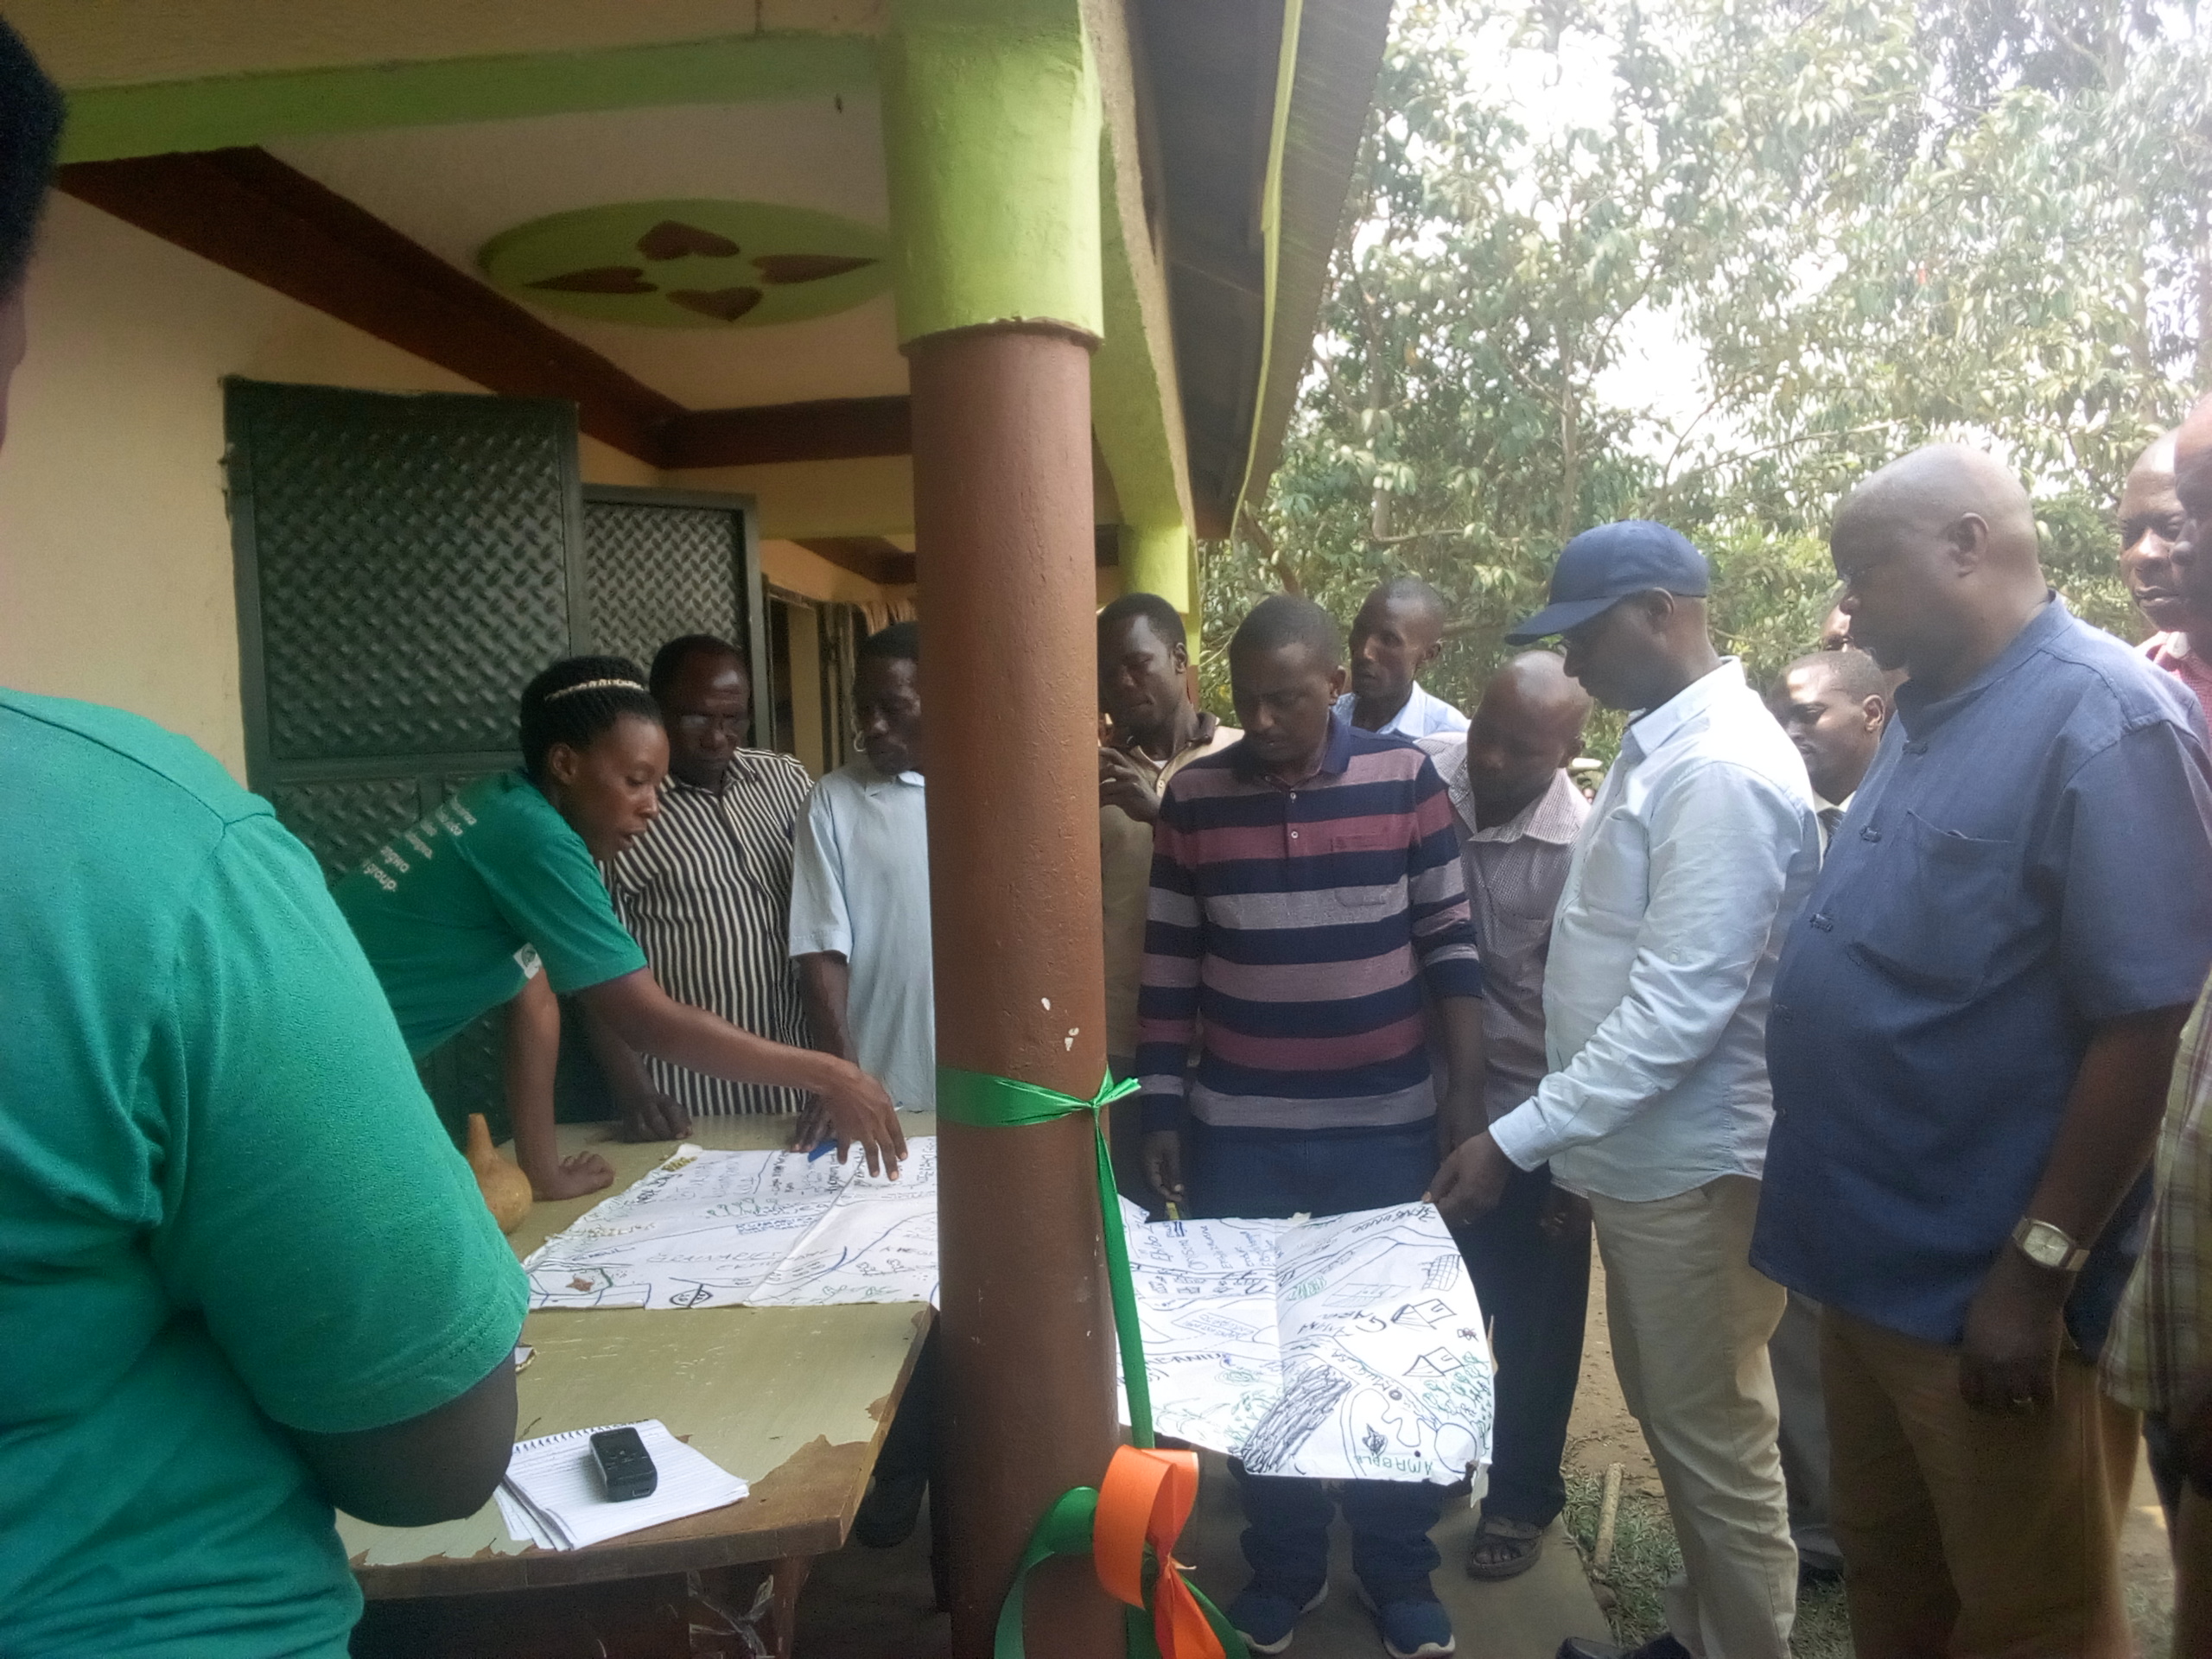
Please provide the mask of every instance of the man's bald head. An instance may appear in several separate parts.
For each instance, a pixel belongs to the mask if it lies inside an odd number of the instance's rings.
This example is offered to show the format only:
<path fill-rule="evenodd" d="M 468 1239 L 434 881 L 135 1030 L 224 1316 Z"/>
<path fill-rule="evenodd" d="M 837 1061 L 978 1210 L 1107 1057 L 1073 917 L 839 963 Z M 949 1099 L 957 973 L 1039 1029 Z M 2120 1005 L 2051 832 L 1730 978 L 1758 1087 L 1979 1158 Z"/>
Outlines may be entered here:
<path fill-rule="evenodd" d="M 1961 445 L 1936 445 L 1913 452 L 1873 474 L 1843 500 L 1831 533 L 1832 556 L 1845 586 L 1840 607 L 1851 617 L 1850 639 L 1887 668 L 1904 668 L 1932 686 L 1948 682 L 1951 667 L 1987 660 L 2013 634 L 2045 596 L 2032 506 L 2018 479 L 1992 456 Z"/>
<path fill-rule="evenodd" d="M 1502 666 L 1486 683 L 1470 724 L 1467 744 L 1469 784 L 1484 827 L 1509 820 L 1549 787 L 1555 773 L 1577 754 L 1592 700 L 1580 683 L 1566 673 L 1562 659 L 1552 652 L 1523 652 Z"/>

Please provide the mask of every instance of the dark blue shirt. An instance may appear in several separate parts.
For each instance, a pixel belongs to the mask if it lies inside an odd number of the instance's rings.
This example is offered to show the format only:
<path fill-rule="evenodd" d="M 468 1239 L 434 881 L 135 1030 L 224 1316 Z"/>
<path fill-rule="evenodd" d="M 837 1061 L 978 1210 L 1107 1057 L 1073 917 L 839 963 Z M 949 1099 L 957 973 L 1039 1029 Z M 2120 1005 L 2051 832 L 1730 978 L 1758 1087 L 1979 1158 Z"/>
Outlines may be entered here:
<path fill-rule="evenodd" d="M 2055 597 L 1982 674 L 1957 693 L 1933 703 L 1901 687 L 1892 723 L 1833 842 L 1819 881 L 1784 944 L 1766 1042 L 1777 1111 L 1751 1260 L 1770 1278 L 1870 1322 L 1931 1343 L 1957 1344 L 1972 1297 L 2032 1198 L 2091 1036 L 2103 1021 L 2193 1001 L 2212 960 L 2212 780 L 2202 717 L 2183 684 L 2073 616 Z M 2094 1351 L 2124 1281 L 2146 1188 L 2140 1185 L 2109 1227 L 2068 1312 L 2076 1340 Z"/>

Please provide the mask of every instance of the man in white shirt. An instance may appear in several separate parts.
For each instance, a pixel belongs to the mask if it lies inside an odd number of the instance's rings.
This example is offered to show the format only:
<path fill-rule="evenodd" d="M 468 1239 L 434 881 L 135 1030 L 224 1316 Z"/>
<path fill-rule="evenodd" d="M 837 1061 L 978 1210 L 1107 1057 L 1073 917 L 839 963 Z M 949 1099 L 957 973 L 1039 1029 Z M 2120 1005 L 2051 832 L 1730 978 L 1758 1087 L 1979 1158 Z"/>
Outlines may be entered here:
<path fill-rule="evenodd" d="M 1450 608 L 1443 595 L 1427 582 L 1402 575 L 1376 585 L 1363 603 L 1351 630 L 1351 689 L 1336 700 L 1335 713 L 1360 729 L 1411 739 L 1467 730 L 1468 720 L 1458 709 L 1423 690 L 1415 676 L 1438 656 Z"/>
<path fill-rule="evenodd" d="M 1873 759 L 1889 718 L 1891 677 L 1869 654 L 1847 645 L 1807 654 L 1787 665 L 1769 694 L 1769 708 L 1804 762 L 1815 799 L 1824 854 Z M 1811 1299 L 1792 1290 L 1783 1319 L 1768 1346 L 1780 1411 L 1779 1446 L 1788 1493 L 1791 1530 L 1803 1571 L 1832 1579 L 1840 1576 L 1844 1560 L 1833 1530 L 1830 1502 L 1830 1451 L 1820 1367 L 1820 1308 Z"/>
<path fill-rule="evenodd" d="M 1562 550 L 1546 609 L 1507 636 L 1515 644 L 1563 633 L 1567 670 L 1603 705 L 1636 713 L 1578 840 L 1555 917 L 1544 998 L 1548 1073 L 1532 1097 L 1454 1151 L 1431 1189 L 1447 1217 L 1478 1214 L 1495 1205 L 1512 1172 L 1549 1161 L 1555 1181 L 1590 1199 L 1605 1274 L 1616 1371 L 1661 1473 L 1685 1566 L 1665 1595 L 1671 1630 L 1636 1650 L 1636 1659 L 1787 1659 L 1798 1573 L 1777 1443 L 1777 1405 L 1764 1346 L 1783 1313 L 1785 1293 L 1748 1265 L 1772 1104 L 1764 1056 L 1765 1023 L 1782 938 L 1817 876 L 1821 842 L 1802 764 L 1733 660 L 1714 653 L 1707 623 L 1707 563 L 1679 533 L 1643 520 L 1587 531 Z M 1598 1659 L 1617 1650 L 1576 1639 L 1561 1645 L 1561 1659 Z"/>

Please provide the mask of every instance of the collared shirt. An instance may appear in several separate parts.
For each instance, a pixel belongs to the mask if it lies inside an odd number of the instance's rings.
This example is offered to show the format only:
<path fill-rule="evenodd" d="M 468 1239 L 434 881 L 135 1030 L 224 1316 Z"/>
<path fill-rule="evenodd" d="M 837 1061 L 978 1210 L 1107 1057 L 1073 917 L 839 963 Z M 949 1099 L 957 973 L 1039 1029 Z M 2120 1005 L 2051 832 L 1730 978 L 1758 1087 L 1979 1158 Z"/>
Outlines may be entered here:
<path fill-rule="evenodd" d="M 556 992 L 565 995 L 645 969 L 647 958 L 616 916 L 605 880 L 582 837 L 530 779 L 518 770 L 480 779 L 415 825 L 393 837 L 332 890 L 378 978 L 410 1051 L 418 1057 L 435 1050 L 484 1013 L 513 997 L 542 963 Z"/>
<path fill-rule="evenodd" d="M 1820 827 L 1821 850 L 1824 857 L 1833 840 L 1834 833 L 1848 812 L 1853 796 L 1849 794 L 1840 803 L 1831 803 L 1816 792 L 1814 797 L 1815 817 Z"/>
<path fill-rule="evenodd" d="M 697 787 L 671 774 L 663 784 L 659 815 L 648 831 L 604 869 L 617 914 L 642 947 L 662 988 L 676 1001 L 710 1011 L 741 1028 L 779 1043 L 806 1047 L 810 1037 L 788 945 L 795 824 L 814 783 L 804 767 L 789 755 L 741 748 L 733 755 L 719 790 Z M 802 1109 L 804 1091 L 715 1078 L 651 1055 L 639 1056 L 654 1084 L 695 1114 L 784 1113 Z"/>
<path fill-rule="evenodd" d="M 1543 1001 L 1550 1071 L 1534 1096 L 1491 1128 L 1498 1147 L 1523 1169 L 1550 1161 L 1554 1179 L 1577 1191 L 1631 1202 L 1670 1198 L 1726 1174 L 1759 1175 L 1772 1109 L 1763 1054 L 1764 1031 L 1781 940 L 1819 868 L 1819 834 L 1802 760 L 1745 679 L 1740 662 L 1732 658 L 1631 723 L 1579 837 L 1555 917 Z"/>
<path fill-rule="evenodd" d="M 1423 739 L 1420 744 L 1436 765 L 1454 808 L 1466 886 L 1483 963 L 1486 1118 L 1493 1122 L 1534 1094 L 1547 1068 L 1542 998 L 1554 912 L 1571 862 L 1573 847 L 1590 807 L 1567 772 L 1560 770 L 1544 792 L 1505 823 L 1480 830 L 1467 772 L 1466 739 L 1458 735 Z"/>
<path fill-rule="evenodd" d="M 2194 1001 L 2212 958 L 2212 787 L 2201 714 L 2183 687 L 2052 599 L 1968 686 L 1931 702 L 1910 681 L 1785 951 L 1767 1045 L 1778 1113 L 1751 1260 L 1770 1278 L 1867 1321 L 1933 1344 L 1958 1343 L 1969 1303 L 2034 1194 L 2091 1037 L 2107 1020 Z M 2078 1344 L 2094 1351 L 2124 1275 L 2141 1208 L 2132 1200 L 2117 1215 L 2077 1284 L 2069 1318 Z"/>
<path fill-rule="evenodd" d="M 1463 733 L 1468 729 L 1470 721 L 1458 709 L 1429 693 L 1416 681 L 1411 686 L 1406 704 L 1376 734 L 1414 739 L 1440 734 Z M 1354 719 L 1357 696 L 1348 691 L 1337 698 L 1333 712 L 1349 725 Z"/>
<path fill-rule="evenodd" d="M 2212 667 L 2190 649 L 2187 634 L 2177 632 L 2158 633 L 2142 642 L 2136 649 L 2151 663 L 2177 676 L 2194 695 L 2209 723 L 2212 721 Z"/>
<path fill-rule="evenodd" d="M 1295 785 L 1282 785 L 1259 769 L 1243 742 L 1187 764 L 1168 785 L 1155 835 L 1137 1052 L 1147 1129 L 1175 1127 L 1186 1104 L 1185 1070 L 1192 1038 L 1202 1032 L 1203 1049 L 1186 1095 L 1189 1113 L 1211 1126 L 1294 1130 L 1379 1128 L 1427 1121 L 1435 1109 L 1424 1029 L 1422 982 L 1437 997 L 1480 995 L 1480 967 L 1445 787 L 1427 758 L 1410 743 L 1357 730 L 1333 715 L 1319 771 Z"/>
<path fill-rule="evenodd" d="M 2157 1160 L 2153 1218 L 2146 1246 L 2119 1306 L 2101 1357 L 2106 1389 L 2120 1402 L 2147 1412 L 2165 1414 L 2176 1404 L 2180 1388 L 2212 1359 L 2212 1033 L 2208 1033 L 2208 1008 L 2212 1007 L 2212 983 L 2209 983 L 2180 1037 Z"/>
<path fill-rule="evenodd" d="M 792 956 L 835 951 L 849 963 L 848 1023 L 860 1068 L 880 1081 L 901 1110 L 933 1110 L 935 1101 L 934 1013 L 925 785 L 921 773 L 909 771 L 887 778 L 861 756 L 817 784 L 797 827 L 789 944 Z"/>
<path fill-rule="evenodd" d="M 1099 810 L 1107 1009 L 1107 1050 L 1110 1058 L 1133 1062 L 1137 1039 L 1137 1001 L 1143 963 L 1146 916 L 1154 842 L 1153 825 L 1133 819 L 1117 805 L 1103 805 Z M 1210 714 L 1199 713 L 1193 741 L 1162 764 L 1133 743 L 1123 743 L 1118 749 L 1138 766 L 1156 793 L 1189 761 L 1229 747 L 1243 735 Z"/>

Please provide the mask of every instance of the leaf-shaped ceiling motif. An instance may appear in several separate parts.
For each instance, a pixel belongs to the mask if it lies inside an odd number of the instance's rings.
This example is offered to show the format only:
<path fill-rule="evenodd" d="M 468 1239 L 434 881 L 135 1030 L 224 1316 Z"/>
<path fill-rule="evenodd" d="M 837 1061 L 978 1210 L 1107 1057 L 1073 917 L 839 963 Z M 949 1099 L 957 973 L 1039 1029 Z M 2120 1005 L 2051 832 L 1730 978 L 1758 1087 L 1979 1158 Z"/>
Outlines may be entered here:
<path fill-rule="evenodd" d="M 695 200 L 610 205 L 551 216 L 514 227 L 486 244 L 479 260 L 490 280 L 531 302 L 604 321 L 682 327 L 756 327 L 830 315 L 871 299 L 888 284 L 887 237 L 871 226 L 809 210 L 765 203 Z"/>

